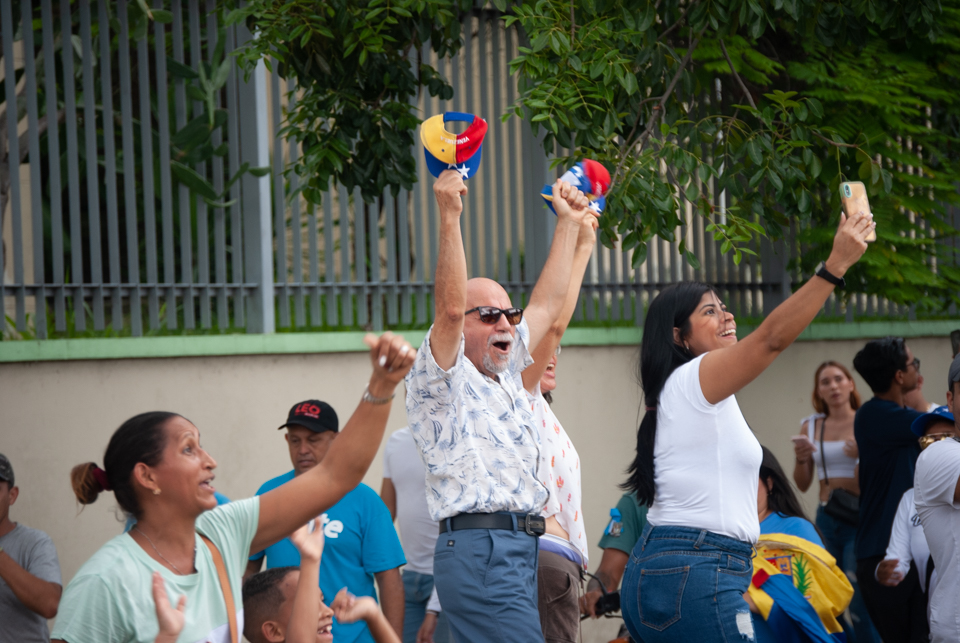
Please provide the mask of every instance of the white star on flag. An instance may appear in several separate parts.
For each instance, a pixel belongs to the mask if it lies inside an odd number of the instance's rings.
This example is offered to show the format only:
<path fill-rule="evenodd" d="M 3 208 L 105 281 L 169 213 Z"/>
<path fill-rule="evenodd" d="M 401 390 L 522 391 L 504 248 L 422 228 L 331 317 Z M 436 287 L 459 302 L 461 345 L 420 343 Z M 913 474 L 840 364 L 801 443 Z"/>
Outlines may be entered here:
<path fill-rule="evenodd" d="M 601 210 L 599 201 L 594 201 L 590 203 L 589 208 L 590 209 L 598 213 L 601 213 Z"/>

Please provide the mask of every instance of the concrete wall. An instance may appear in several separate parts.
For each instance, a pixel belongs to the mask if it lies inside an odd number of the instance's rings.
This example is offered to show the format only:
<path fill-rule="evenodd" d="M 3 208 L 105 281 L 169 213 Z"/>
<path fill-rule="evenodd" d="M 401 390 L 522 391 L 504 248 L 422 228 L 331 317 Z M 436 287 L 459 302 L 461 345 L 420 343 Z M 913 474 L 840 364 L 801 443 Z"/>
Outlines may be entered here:
<path fill-rule="evenodd" d="M 252 495 L 263 481 L 290 468 L 283 438 L 276 430 L 292 403 L 314 396 L 332 403 L 344 421 L 359 399 L 370 370 L 365 354 L 339 354 L 148 359 L 17 363 L 0 365 L 0 450 L 12 460 L 21 492 L 11 518 L 49 533 L 57 545 L 65 582 L 100 545 L 121 530 L 113 497 L 107 494 L 80 513 L 71 492 L 68 474 L 74 464 L 91 460 L 99 463 L 111 433 L 123 420 L 143 410 L 174 410 L 187 416 L 200 428 L 204 445 L 218 461 L 216 488 L 234 499 Z M 637 351 L 635 346 L 565 347 L 559 365 L 555 410 L 579 450 L 583 474 L 584 512 L 591 541 L 597 541 L 620 494 L 617 487 L 632 456 L 640 401 L 634 373 Z M 789 437 L 797 433 L 799 420 L 810 412 L 809 399 L 815 367 L 826 358 L 849 364 L 864 341 L 811 341 L 796 343 L 738 397 L 744 414 L 762 442 L 773 450 L 790 473 L 793 459 Z M 916 338 L 909 341 L 927 377 L 926 393 L 929 400 L 943 403 L 951 348 L 946 338 Z M 619 621 L 603 620 L 584 624 L 584 642 L 607 641 L 614 637 Z M 383 454 L 373 464 L 364 482 L 379 491 Z M 406 424 L 402 403 L 393 406 L 387 433 Z M 600 563 L 601 551 L 591 548 L 591 568 Z M 804 497 L 811 514 L 816 500 L 812 492 Z M 868 399 L 869 391 L 860 380 L 857 385 Z"/>

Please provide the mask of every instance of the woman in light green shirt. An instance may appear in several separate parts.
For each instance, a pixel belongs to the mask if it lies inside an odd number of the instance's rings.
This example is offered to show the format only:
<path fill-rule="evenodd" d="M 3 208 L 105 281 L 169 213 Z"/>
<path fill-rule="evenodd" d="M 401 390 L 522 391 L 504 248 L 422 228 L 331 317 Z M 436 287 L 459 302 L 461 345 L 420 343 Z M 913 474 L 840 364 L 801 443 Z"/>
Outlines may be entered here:
<path fill-rule="evenodd" d="M 273 544 L 335 504 L 361 481 L 381 442 L 395 388 L 412 365 L 415 351 L 399 336 L 386 333 L 379 338 L 368 334 L 373 373 L 360 404 L 337 438 L 324 461 L 306 473 L 264 495 L 217 507 L 212 484 L 216 462 L 200 445 L 200 432 L 190 421 L 175 413 L 159 412 L 144 413 L 128 420 L 113 434 L 104 457 L 104 470 L 91 463 L 76 466 L 71 474 L 74 491 L 81 504 L 93 503 L 101 491 L 112 490 L 120 507 L 137 519 L 135 528 L 109 541 L 83 565 L 64 591 L 52 636 L 53 642 L 77 643 L 230 642 L 225 601 L 211 553 L 198 535 L 207 536 L 222 553 L 237 612 L 238 632 L 243 630 L 241 583 L 248 556 Z"/>

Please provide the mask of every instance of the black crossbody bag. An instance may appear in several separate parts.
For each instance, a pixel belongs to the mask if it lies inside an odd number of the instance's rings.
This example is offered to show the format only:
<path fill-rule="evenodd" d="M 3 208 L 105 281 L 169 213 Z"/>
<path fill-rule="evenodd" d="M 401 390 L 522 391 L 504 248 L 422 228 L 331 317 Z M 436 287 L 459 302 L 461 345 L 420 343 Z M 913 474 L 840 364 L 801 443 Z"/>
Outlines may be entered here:
<path fill-rule="evenodd" d="M 859 497 L 842 488 L 836 488 L 831 491 L 828 499 L 823 508 L 825 513 L 833 518 L 852 526 L 858 526 L 859 520 Z M 829 479 L 826 472 L 826 466 L 824 450 L 824 443 L 825 419 L 821 429 L 820 443 L 821 459 L 823 465 L 825 482 L 829 485 Z"/>

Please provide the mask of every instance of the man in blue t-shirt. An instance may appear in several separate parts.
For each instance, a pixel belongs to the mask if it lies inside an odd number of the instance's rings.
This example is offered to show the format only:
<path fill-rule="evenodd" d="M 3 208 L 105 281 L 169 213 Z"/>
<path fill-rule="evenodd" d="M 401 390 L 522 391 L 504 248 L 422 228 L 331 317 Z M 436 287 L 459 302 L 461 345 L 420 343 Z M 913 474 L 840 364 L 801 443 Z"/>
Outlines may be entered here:
<path fill-rule="evenodd" d="M 920 363 L 901 337 L 887 337 L 869 342 L 855 357 L 854 366 L 873 391 L 874 397 L 856 410 L 854 429 L 859 455 L 860 516 L 855 545 L 857 560 L 857 580 L 873 624 L 884 641 L 926 641 L 927 629 L 923 595 L 915 567 L 897 587 L 886 587 L 877 581 L 874 572 L 885 554 L 897 508 L 904 492 L 913 486 L 915 466 L 921 449 L 910 425 L 921 413 L 904 406 L 903 395 L 917 387 Z"/>
<path fill-rule="evenodd" d="M 319 584 L 322 592 L 329 602 L 345 586 L 353 595 L 378 597 L 373 584 L 376 579 L 383 613 L 399 636 L 403 632 L 404 594 L 399 569 L 406 561 L 388 509 L 372 489 L 362 483 L 322 515 L 325 543 L 321 566 Z M 289 481 L 320 463 L 338 434 L 338 417 L 331 406 L 318 400 L 308 400 L 297 404 L 290 410 L 287 420 L 279 429 L 287 429 L 286 439 L 294 470 L 263 483 L 256 494 L 261 495 Z M 300 565 L 300 555 L 292 542 L 287 538 L 250 557 L 245 577 L 259 572 L 265 556 L 268 568 Z M 333 638 L 338 643 L 375 643 L 364 621 L 342 624 L 334 621 Z"/>

